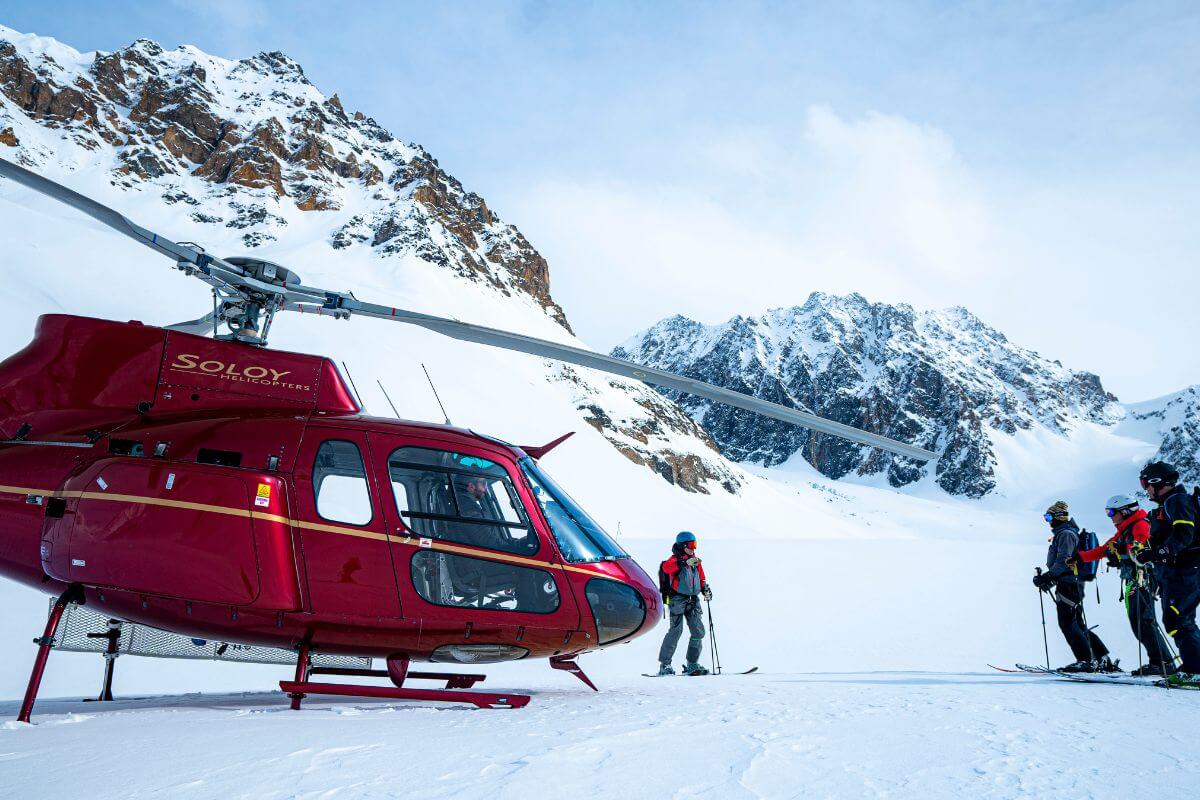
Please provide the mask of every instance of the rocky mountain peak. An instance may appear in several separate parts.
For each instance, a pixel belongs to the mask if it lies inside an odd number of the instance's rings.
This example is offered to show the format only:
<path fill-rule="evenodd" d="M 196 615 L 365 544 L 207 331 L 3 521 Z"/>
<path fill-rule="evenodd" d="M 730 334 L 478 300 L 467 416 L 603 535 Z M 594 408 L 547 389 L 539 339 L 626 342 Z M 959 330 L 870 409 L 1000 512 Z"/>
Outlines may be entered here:
<path fill-rule="evenodd" d="M 569 331 L 567 319 L 551 295 L 548 264 L 517 228 L 508 224 L 418 145 L 400 142 L 368 115 L 346 112 L 338 96 L 327 97 L 308 81 L 300 64 L 278 50 L 235 61 L 214 57 L 187 45 L 169 51 L 145 38 L 110 53 L 81 54 L 49 39 L 20 34 L 0 26 L 0 145 L 15 150 L 6 155 L 33 167 L 64 159 L 59 144 L 68 141 L 94 162 L 109 161 L 113 183 L 126 186 L 159 185 L 166 201 L 194 207 L 193 219 L 241 230 L 244 247 L 254 248 L 280 237 L 294 211 L 335 213 L 352 206 L 357 213 L 342 213 L 329 241 L 335 248 L 370 247 L 384 257 L 413 255 L 504 294 L 529 297 Z M 47 130 L 59 134 L 59 143 L 45 136 Z"/>
<path fill-rule="evenodd" d="M 1043 426 L 1063 436 L 1085 421 L 1108 425 L 1120 418 L 1122 411 L 1094 374 L 1069 370 L 1013 343 L 962 307 L 921 312 L 906 304 L 873 303 L 858 293 L 842 296 L 813 292 L 802 305 L 773 309 L 757 317 L 736 316 L 723 324 L 708 326 L 677 316 L 666 319 L 615 349 L 613 354 L 795 407 L 942 453 L 937 463 L 925 465 L 686 396 L 677 398 L 704 426 L 727 457 L 773 466 L 798 454 L 830 477 L 884 474 L 892 486 L 905 486 L 931 474 L 947 492 L 979 497 L 995 489 L 994 436 Z"/>

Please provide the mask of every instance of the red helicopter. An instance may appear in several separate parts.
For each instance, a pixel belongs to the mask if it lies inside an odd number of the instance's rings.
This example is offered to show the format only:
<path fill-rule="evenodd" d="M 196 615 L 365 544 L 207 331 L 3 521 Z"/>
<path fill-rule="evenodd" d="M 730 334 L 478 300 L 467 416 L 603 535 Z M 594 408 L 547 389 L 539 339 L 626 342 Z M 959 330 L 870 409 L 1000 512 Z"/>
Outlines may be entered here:
<path fill-rule="evenodd" d="M 195 245 L 171 242 L 107 207 L 2 159 L 0 175 L 59 200 L 171 258 L 177 268 L 210 284 L 215 310 L 198 320 L 165 327 L 54 314 L 40 317 L 32 343 L 0 364 L 0 575 L 58 596 L 45 627 L 19 718 L 28 722 L 56 630 L 67 606 L 87 603 L 105 615 L 182 634 L 294 650 L 295 679 L 279 683 L 296 710 L 307 694 L 466 702 L 484 708 L 525 706 L 529 696 L 473 691 L 483 675 L 409 671 L 414 660 L 467 665 L 543 657 L 596 688 L 575 662 L 578 655 L 634 638 L 656 625 L 661 603 L 656 584 L 546 472 L 539 460 L 571 434 L 539 447 L 518 447 L 466 429 L 367 416 L 329 358 L 264 349 L 273 315 L 284 310 L 343 318 L 358 315 L 415 324 L 455 338 L 563 361 L 686 392 L 927 462 L 932 452 L 716 386 L 559 343 L 360 301 L 351 294 L 308 287 L 283 266 L 249 258 L 216 258 Z M 387 670 L 323 669 L 321 673 L 387 676 L 389 687 L 314 682 L 310 657 L 314 652 L 383 658 Z M 405 684 L 413 678 L 445 680 L 447 689 L 414 689 Z"/>

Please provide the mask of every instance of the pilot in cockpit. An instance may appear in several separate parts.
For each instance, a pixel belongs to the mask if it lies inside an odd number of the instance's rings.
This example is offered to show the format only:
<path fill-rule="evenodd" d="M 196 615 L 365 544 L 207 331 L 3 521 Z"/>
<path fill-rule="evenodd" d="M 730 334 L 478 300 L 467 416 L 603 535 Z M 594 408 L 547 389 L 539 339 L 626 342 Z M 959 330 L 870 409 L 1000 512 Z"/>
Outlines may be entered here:
<path fill-rule="evenodd" d="M 488 501 L 489 490 L 486 478 L 478 476 L 466 478 L 461 491 L 456 493 L 460 517 L 467 519 L 495 519 L 495 514 L 489 510 Z M 470 525 L 468 534 L 476 545 L 488 547 L 498 547 L 505 538 L 499 527 L 487 525 Z"/>
<path fill-rule="evenodd" d="M 472 519 L 483 519 L 488 517 L 484 510 L 484 502 L 487 492 L 487 484 L 485 479 L 481 477 L 469 477 L 463 486 L 464 492 L 458 494 L 459 512 L 461 517 Z"/>

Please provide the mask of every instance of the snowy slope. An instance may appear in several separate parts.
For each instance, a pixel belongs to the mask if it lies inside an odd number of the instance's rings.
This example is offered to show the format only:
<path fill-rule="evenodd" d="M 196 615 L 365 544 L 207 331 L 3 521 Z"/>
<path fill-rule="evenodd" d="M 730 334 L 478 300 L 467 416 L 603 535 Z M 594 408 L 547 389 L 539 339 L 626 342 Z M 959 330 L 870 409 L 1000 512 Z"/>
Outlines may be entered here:
<path fill-rule="evenodd" d="M 1164 397 L 1128 406 L 1128 414 L 1120 429 L 1126 433 L 1162 443 L 1153 457 L 1171 463 L 1179 470 L 1185 481 L 1200 483 L 1200 384 Z"/>

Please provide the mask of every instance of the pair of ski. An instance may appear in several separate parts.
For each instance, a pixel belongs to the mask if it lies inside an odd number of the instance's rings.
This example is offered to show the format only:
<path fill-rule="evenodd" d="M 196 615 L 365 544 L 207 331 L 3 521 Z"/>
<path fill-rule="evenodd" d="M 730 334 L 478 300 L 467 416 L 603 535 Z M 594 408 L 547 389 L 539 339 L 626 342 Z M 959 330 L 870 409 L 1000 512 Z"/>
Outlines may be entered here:
<path fill-rule="evenodd" d="M 700 677 L 724 675 L 747 675 L 757 671 L 759 667 L 755 666 L 743 671 L 737 672 L 723 671 L 720 673 L 706 673 L 695 675 L 689 675 L 687 672 L 670 675 L 663 675 L 643 673 L 643 677 Z"/>
<path fill-rule="evenodd" d="M 1069 672 L 1017 663 L 1015 669 L 1008 669 L 988 664 L 988 666 L 999 671 L 1009 673 L 1023 673 L 1049 676 L 1077 682 L 1114 684 L 1119 685 L 1134 685 L 1165 688 L 1200 689 L 1200 684 L 1185 683 L 1181 684 L 1172 683 L 1162 678 L 1133 676 L 1125 673 L 1101 673 Z"/>

